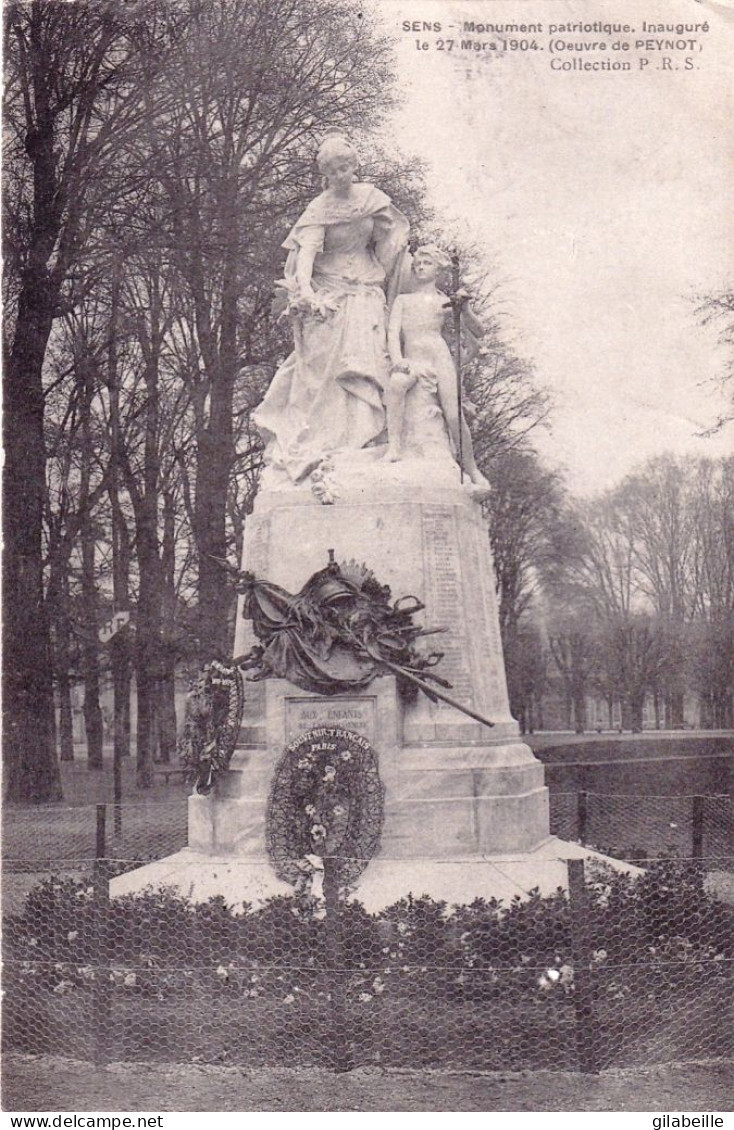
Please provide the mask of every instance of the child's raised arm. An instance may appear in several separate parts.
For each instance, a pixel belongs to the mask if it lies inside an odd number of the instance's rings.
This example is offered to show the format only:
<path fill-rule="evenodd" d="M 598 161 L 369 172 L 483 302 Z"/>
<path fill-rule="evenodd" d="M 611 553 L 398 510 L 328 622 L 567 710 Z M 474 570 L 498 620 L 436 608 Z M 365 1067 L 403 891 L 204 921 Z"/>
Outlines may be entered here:
<path fill-rule="evenodd" d="M 479 338 L 483 336 L 485 332 L 485 327 L 475 314 L 469 302 L 467 302 L 462 309 L 462 321 L 465 328 L 474 338 Z"/>
<path fill-rule="evenodd" d="M 461 288 L 449 296 L 443 306 L 454 310 L 459 309 L 463 326 L 475 339 L 484 335 L 486 329 L 471 307 L 469 292 Z"/>

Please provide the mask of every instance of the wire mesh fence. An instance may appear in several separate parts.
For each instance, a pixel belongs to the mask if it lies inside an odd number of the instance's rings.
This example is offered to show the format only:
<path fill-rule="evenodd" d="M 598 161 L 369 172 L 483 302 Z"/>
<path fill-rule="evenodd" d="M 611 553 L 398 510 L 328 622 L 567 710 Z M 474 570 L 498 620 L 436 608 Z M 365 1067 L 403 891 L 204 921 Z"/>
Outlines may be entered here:
<path fill-rule="evenodd" d="M 232 909 L 219 897 L 197 904 L 173 887 L 111 897 L 110 877 L 186 845 L 185 802 L 125 807 L 116 824 L 112 808 L 9 810 L 5 820 L 5 1046 L 33 1054 L 50 1053 L 90 1059 L 331 1067 L 338 1071 L 366 1065 L 474 1070 L 542 1068 L 593 1071 L 613 1066 L 731 1057 L 734 1051 L 730 1011 L 732 964 L 732 904 L 709 886 L 710 875 L 730 866 L 731 801 L 724 797 L 619 797 L 555 795 L 553 832 L 604 847 L 621 844 L 620 856 L 647 857 L 637 874 L 582 860 L 568 860 L 566 889 L 502 903 L 488 899 L 453 908 L 415 892 L 375 914 L 343 895 L 332 880 L 340 860 L 325 858 L 323 889 Z"/>
<path fill-rule="evenodd" d="M 732 861 L 732 797 L 726 794 L 707 796 L 696 795 L 670 796 L 607 794 L 582 790 L 575 792 L 550 792 L 550 831 L 563 839 L 574 840 L 618 858 L 632 860 L 656 859 L 665 856 L 705 859 L 708 868 L 730 869 Z"/>
<path fill-rule="evenodd" d="M 25 807 L 14 805 L 5 807 L 3 816 L 2 845 L 5 872 L 41 872 L 68 865 L 75 865 L 93 860 L 96 853 L 96 819 L 97 805 Z M 129 857 L 137 861 L 159 858 L 187 845 L 187 796 L 175 795 L 162 802 L 106 805 L 106 841 L 119 859 Z"/>

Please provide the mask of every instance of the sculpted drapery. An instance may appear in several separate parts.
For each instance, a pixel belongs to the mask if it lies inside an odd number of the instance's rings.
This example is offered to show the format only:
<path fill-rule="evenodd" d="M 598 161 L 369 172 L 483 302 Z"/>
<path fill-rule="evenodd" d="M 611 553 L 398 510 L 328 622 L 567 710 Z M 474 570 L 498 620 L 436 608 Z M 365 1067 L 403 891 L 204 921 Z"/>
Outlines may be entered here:
<path fill-rule="evenodd" d="M 382 393 L 390 377 L 386 333 L 388 303 L 397 291 L 408 239 L 409 222 L 392 204 L 387 195 L 368 183 L 353 183 L 352 173 L 357 161 L 348 143 L 340 142 L 349 177 L 345 184 L 345 171 L 339 169 L 340 141 L 335 138 L 321 167 L 326 170 L 330 186 L 307 207 L 284 243 L 288 253 L 284 283 L 294 334 L 294 350 L 278 370 L 254 418 L 266 442 L 266 462 L 296 484 L 310 474 L 324 458 L 338 451 L 360 449 L 383 432 L 385 421 Z"/>

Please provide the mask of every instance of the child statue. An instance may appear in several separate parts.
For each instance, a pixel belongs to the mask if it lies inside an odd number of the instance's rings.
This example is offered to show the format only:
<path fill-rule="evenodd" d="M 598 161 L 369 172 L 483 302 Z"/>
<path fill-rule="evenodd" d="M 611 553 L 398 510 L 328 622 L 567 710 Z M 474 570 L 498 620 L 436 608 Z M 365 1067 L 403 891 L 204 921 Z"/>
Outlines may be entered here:
<path fill-rule="evenodd" d="M 402 436 L 407 394 L 418 381 L 437 398 L 445 420 L 454 456 L 458 463 L 460 449 L 463 456 L 463 469 L 474 485 L 487 490 L 490 484 L 476 465 L 470 432 L 463 416 L 460 420 L 456 369 L 448 346 L 441 332 L 447 309 L 453 302 L 435 286 L 438 271 L 450 265 L 448 257 L 434 244 L 420 246 L 412 259 L 412 292 L 398 295 L 393 303 L 388 326 L 388 349 L 392 366 L 390 379 L 385 395 L 388 432 L 388 460 L 397 461 L 402 458 Z M 485 330 L 469 306 L 467 293 L 459 291 L 452 299 L 460 304 L 462 322 L 472 336 L 479 337 Z M 458 437 L 461 426 L 461 445 Z"/>

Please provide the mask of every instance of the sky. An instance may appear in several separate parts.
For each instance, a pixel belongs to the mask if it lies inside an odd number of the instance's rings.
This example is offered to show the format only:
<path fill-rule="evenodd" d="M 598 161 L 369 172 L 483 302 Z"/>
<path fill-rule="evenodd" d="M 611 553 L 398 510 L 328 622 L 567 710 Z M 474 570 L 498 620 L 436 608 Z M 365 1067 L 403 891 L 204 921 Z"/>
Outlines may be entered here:
<path fill-rule="evenodd" d="M 714 332 L 697 324 L 694 295 L 722 288 L 734 275 L 734 79 L 734 5 L 693 0 L 493 0 L 375 0 L 397 52 L 403 102 L 389 128 L 400 147 L 427 162 L 429 197 L 442 217 L 484 251 L 500 284 L 499 301 L 507 331 L 523 355 L 531 357 L 553 403 L 551 431 L 537 434 L 536 443 L 548 463 L 565 467 L 570 488 L 581 495 L 604 490 L 651 456 L 667 451 L 714 456 L 734 452 L 734 428 L 705 439 L 700 436 L 723 409 L 723 395 L 709 380 L 722 371 L 725 359 Z M 549 50 L 549 23 L 629 23 L 634 35 L 558 34 L 564 42 L 607 40 L 607 59 L 631 59 L 633 71 L 620 73 L 552 71 L 550 61 L 591 56 Z M 541 51 L 498 53 L 436 50 L 437 38 L 498 39 L 446 30 L 464 21 L 542 23 Z M 637 39 L 694 38 L 701 51 L 639 52 L 632 45 Z M 709 31 L 652 34 L 641 30 L 642 16 L 649 23 L 708 23 Z M 403 20 L 441 21 L 442 34 L 404 32 Z M 631 41 L 629 54 L 610 50 L 613 39 Z M 678 69 L 661 70 L 664 53 Z M 429 51 L 416 50 L 416 39 L 431 44 Z M 693 58 L 693 70 L 686 71 L 683 57 Z"/>

